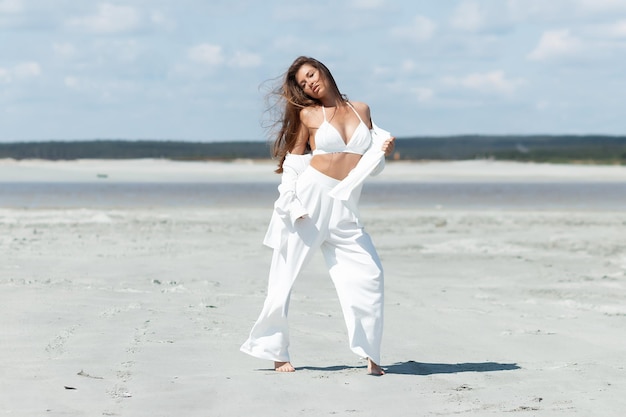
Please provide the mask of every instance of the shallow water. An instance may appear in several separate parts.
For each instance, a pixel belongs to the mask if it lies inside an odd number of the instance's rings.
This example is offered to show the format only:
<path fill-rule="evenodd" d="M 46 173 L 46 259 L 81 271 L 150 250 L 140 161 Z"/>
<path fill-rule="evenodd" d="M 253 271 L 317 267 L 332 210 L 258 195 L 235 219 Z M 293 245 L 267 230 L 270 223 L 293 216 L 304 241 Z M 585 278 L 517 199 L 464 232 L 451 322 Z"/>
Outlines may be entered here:
<path fill-rule="evenodd" d="M 466 209 L 541 210 L 626 210 L 626 183 L 536 183 L 469 182 L 457 183 L 422 182 L 418 183 L 373 183 L 365 183 L 361 199 L 361 207 L 438 208 Z M 270 210 L 277 195 L 276 184 L 272 183 L 56 183 L 0 183 L 0 208 L 138 208 L 161 207 L 266 207 Z"/>

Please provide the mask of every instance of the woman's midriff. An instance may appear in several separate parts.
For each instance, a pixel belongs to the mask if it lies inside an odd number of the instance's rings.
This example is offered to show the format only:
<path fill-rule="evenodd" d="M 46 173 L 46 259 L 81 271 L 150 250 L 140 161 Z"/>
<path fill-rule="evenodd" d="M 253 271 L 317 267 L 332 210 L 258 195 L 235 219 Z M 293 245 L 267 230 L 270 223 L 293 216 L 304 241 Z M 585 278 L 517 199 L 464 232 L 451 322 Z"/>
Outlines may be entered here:
<path fill-rule="evenodd" d="M 311 166 L 320 172 L 328 176 L 342 181 L 348 174 L 358 163 L 362 156 L 358 154 L 341 152 L 334 153 L 322 154 L 313 156 L 310 163 Z"/>

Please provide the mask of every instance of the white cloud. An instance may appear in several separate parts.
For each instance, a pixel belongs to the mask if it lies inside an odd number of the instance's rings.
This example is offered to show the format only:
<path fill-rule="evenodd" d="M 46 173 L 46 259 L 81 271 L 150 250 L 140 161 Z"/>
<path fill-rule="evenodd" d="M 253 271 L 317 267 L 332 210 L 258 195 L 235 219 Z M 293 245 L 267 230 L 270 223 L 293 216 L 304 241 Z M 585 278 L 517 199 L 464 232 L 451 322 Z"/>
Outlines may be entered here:
<path fill-rule="evenodd" d="M 222 46 L 208 43 L 203 43 L 189 48 L 187 55 L 189 60 L 206 68 L 216 68 L 224 64 L 237 68 L 252 68 L 260 66 L 262 62 L 260 55 L 253 53 L 241 51 L 237 51 L 230 57 L 225 56 Z M 183 69 L 181 66 L 179 69 Z"/>
<path fill-rule="evenodd" d="M 454 28 L 461 30 L 473 32 L 480 30 L 485 25 L 485 19 L 483 11 L 481 9 L 480 5 L 474 2 L 462 2 L 455 10 L 450 20 L 450 24 Z"/>
<path fill-rule="evenodd" d="M 404 60 L 401 65 L 400 67 L 403 72 L 410 72 L 414 71 L 417 67 L 417 64 L 412 60 Z"/>
<path fill-rule="evenodd" d="M 0 13 L 17 13 L 22 11 L 23 9 L 23 5 L 22 0 L 0 0 Z"/>
<path fill-rule="evenodd" d="M 535 108 L 539 111 L 543 111 L 549 108 L 550 106 L 550 102 L 546 100 L 539 100 L 539 101 L 535 103 Z"/>
<path fill-rule="evenodd" d="M 244 68 L 248 68 L 257 67 L 261 65 L 262 61 L 260 56 L 256 54 L 245 52 L 240 52 L 238 51 L 230 61 L 230 65 L 236 67 Z"/>
<path fill-rule="evenodd" d="M 28 62 L 23 62 L 16 65 L 11 68 L 4 68 L 0 67 L 0 82 L 9 83 L 15 80 L 25 79 L 37 77 L 42 74 L 42 70 L 40 65 L 38 62 L 30 61 Z"/>
<path fill-rule="evenodd" d="M 613 14 L 626 12 L 626 1 L 622 0 L 507 0 L 506 4 L 508 9 L 509 17 L 519 21 L 531 21 L 536 24 L 539 21 L 566 22 L 588 22 L 590 18 L 600 16 L 609 16 Z"/>
<path fill-rule="evenodd" d="M 69 88 L 76 89 L 79 87 L 80 83 L 79 79 L 77 77 L 71 76 L 66 76 L 64 79 L 64 85 L 68 87 Z"/>
<path fill-rule="evenodd" d="M 299 38 L 288 34 L 284 34 L 273 39 L 272 47 L 278 50 L 291 52 L 299 49 L 303 41 Z"/>
<path fill-rule="evenodd" d="M 66 22 L 67 26 L 75 28 L 89 32 L 106 34 L 121 33 L 131 31 L 136 29 L 140 26 L 141 20 L 140 14 L 135 8 L 127 6 L 120 6 L 108 3 L 103 3 L 98 5 L 97 14 L 68 19 Z"/>
<path fill-rule="evenodd" d="M 136 62 L 141 52 L 141 46 L 140 42 L 132 38 L 123 37 L 112 39 L 108 38 L 99 40 L 93 43 L 92 49 L 96 52 L 99 58 L 108 62 Z"/>
<path fill-rule="evenodd" d="M 600 13 L 606 13 L 621 12 L 626 11 L 626 2 L 623 0 L 578 0 L 578 6 L 583 12 Z"/>
<path fill-rule="evenodd" d="M 350 4 L 351 4 L 352 7 L 359 9 L 378 9 L 382 8 L 385 4 L 385 0 L 352 0 Z"/>
<path fill-rule="evenodd" d="M 167 134 L 205 141 L 206 116 L 192 110 L 200 98 L 208 103 L 231 100 L 262 114 L 262 96 L 254 86 L 282 73 L 291 60 L 301 54 L 318 57 L 337 72 L 336 77 L 348 80 L 345 89 L 350 95 L 367 94 L 365 98 L 387 124 L 400 126 L 395 133 L 414 134 L 415 124 L 402 119 L 397 109 L 413 106 L 438 109 L 423 119 L 425 130 L 442 133 L 450 129 L 478 131 L 541 129 L 555 134 L 575 124 L 577 128 L 620 134 L 626 130 L 626 120 L 619 113 L 626 101 L 620 93 L 626 86 L 626 0 L 475 0 L 429 1 L 349 0 L 332 8 L 330 20 L 319 21 L 304 32 L 303 22 L 319 15 L 319 5 L 277 0 L 266 2 L 216 0 L 198 3 L 146 0 L 0 0 L 0 27 L 5 35 L 0 62 L 0 107 L 20 106 L 25 117 L 12 117 L 1 120 L 0 137 L 30 138 L 76 136 L 75 113 L 89 114 L 97 123 L 81 123 L 81 136 L 110 135 L 110 129 L 128 129 L 141 138 Z M 264 135 L 255 118 L 245 123 L 232 123 L 231 112 L 215 113 L 216 136 L 227 140 Z M 46 114 L 63 111 L 68 117 L 50 117 L 50 123 L 29 123 L 44 106 L 52 106 Z M 100 96 L 119 100 L 120 106 L 92 107 L 83 104 Z M 153 123 L 137 123 L 136 108 L 152 116 Z M 362 91 L 369 83 L 382 86 L 372 93 Z M 503 123 L 520 117 L 531 122 L 507 125 Z M 463 122 L 452 127 L 445 121 L 463 117 Z M 562 102 L 578 103 L 580 107 L 564 109 Z M 64 100 L 63 109 L 53 107 L 60 97 Z M 290 20 L 280 20 L 288 8 Z M 525 119 L 547 114 L 544 119 Z M 250 73 L 242 83 L 242 72 Z M 356 47 L 355 38 L 365 41 Z M 128 81 L 123 86 L 112 81 Z M 173 110 L 178 117 L 167 117 Z M 592 119 L 608 122 L 593 124 Z"/>
<path fill-rule="evenodd" d="M 399 27 L 393 29 L 391 34 L 396 37 L 419 43 L 427 41 L 434 35 L 436 28 L 436 24 L 431 20 L 423 16 L 418 15 L 414 19 L 412 25 Z"/>
<path fill-rule="evenodd" d="M 19 64 L 14 67 L 13 71 L 14 75 L 18 78 L 27 78 L 40 76 L 42 72 L 40 64 L 37 62 L 25 62 Z"/>
<path fill-rule="evenodd" d="M 532 52 L 528 56 L 529 59 L 534 60 L 547 60 L 555 58 L 568 57 L 574 56 L 581 52 L 583 45 L 581 40 L 571 34 L 569 30 L 565 29 L 563 30 L 553 30 L 544 32 L 538 44 Z"/>
<path fill-rule="evenodd" d="M 133 81 L 128 80 L 110 79 L 83 77 L 79 77 L 72 75 L 68 75 L 63 78 L 63 84 L 69 89 L 81 94 L 83 94 L 101 102 L 118 102 L 125 97 L 131 97 L 141 91 L 141 86 Z"/>
<path fill-rule="evenodd" d="M 526 82 L 522 79 L 508 79 L 502 70 L 498 70 L 485 73 L 475 73 L 462 77 L 445 77 L 443 80 L 444 83 L 451 86 L 458 86 L 486 93 L 512 94 L 515 90 Z"/>
<path fill-rule="evenodd" d="M 150 21 L 155 25 L 163 27 L 168 30 L 172 30 L 176 28 L 177 25 L 175 21 L 171 19 L 160 11 L 152 11 L 150 15 Z"/>
<path fill-rule="evenodd" d="M 76 54 L 76 49 L 73 44 L 69 43 L 54 43 L 52 47 L 55 54 L 62 57 L 67 58 L 72 56 Z"/>
<path fill-rule="evenodd" d="M 507 0 L 509 16 L 515 20 L 561 20 L 571 12 L 575 4 L 571 4 L 571 0 Z"/>
<path fill-rule="evenodd" d="M 626 18 L 617 22 L 598 25 L 591 27 L 590 32 L 595 35 L 600 37 L 613 39 L 620 38 L 626 38 Z"/>
<path fill-rule="evenodd" d="M 420 87 L 416 87 L 411 89 L 411 90 L 415 95 L 415 96 L 419 102 L 427 102 L 433 99 L 434 95 L 434 90 L 433 90 L 429 88 Z"/>
<path fill-rule="evenodd" d="M 189 49 L 188 54 L 189 59 L 194 62 L 200 63 L 207 66 L 212 67 L 216 67 L 220 65 L 224 62 L 224 59 L 221 46 L 205 43 L 203 44 L 197 45 Z"/>
<path fill-rule="evenodd" d="M 283 2 L 282 7 L 277 7 L 272 10 L 272 20 L 276 21 L 301 21 L 306 20 L 319 13 L 319 6 L 310 2 Z"/>
<path fill-rule="evenodd" d="M 220 45 L 208 43 L 201 43 L 188 48 L 186 52 L 186 60 L 175 63 L 170 67 L 169 75 L 178 78 L 182 77 L 196 80 L 215 75 L 217 70 L 227 65 L 231 67 L 238 67 L 252 66 L 256 65 L 254 56 L 251 54 L 236 54 L 232 57 L 227 56 Z"/>
<path fill-rule="evenodd" d="M 11 71 L 8 69 L 7 69 L 0 67 L 0 82 L 5 83 L 7 83 L 11 81 Z"/>

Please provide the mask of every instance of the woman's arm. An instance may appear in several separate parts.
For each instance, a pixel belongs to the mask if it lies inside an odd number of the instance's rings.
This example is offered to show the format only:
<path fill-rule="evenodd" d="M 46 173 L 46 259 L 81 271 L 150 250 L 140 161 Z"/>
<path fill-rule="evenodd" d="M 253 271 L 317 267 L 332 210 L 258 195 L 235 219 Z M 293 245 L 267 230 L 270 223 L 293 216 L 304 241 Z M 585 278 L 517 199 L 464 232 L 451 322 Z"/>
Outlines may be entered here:
<path fill-rule="evenodd" d="M 307 119 L 309 109 L 305 108 L 300 111 L 300 123 L 298 129 L 297 137 L 295 143 L 293 147 L 290 151 L 291 154 L 300 155 L 305 154 L 309 144 L 309 130 L 306 124 L 303 119 Z"/>

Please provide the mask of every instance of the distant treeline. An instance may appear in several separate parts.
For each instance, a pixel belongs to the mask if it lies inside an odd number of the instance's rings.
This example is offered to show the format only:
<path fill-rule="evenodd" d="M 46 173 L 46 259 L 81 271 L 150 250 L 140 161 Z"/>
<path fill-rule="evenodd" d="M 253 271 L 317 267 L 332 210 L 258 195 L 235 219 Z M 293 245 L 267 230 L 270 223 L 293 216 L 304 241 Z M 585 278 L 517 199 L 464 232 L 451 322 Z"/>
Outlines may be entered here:
<path fill-rule="evenodd" d="M 158 141 L 144 140 L 136 141 L 114 140 L 93 140 L 91 141 L 64 141 L 24 142 L 0 144 L 0 158 L 27 159 L 67 160 L 80 159 L 121 159 L 158 158 L 178 160 L 228 160 L 240 158 L 250 158 L 255 159 L 270 158 L 270 145 L 264 142 L 241 141 L 235 142 L 216 142 L 212 143 L 175 141 Z"/>
<path fill-rule="evenodd" d="M 448 137 L 426 137 L 397 140 L 397 148 L 400 158 L 411 160 L 416 159 L 449 160 L 487 158 L 503 160 L 546 162 L 582 162 L 597 163 L 626 164 L 626 137 L 593 135 L 575 136 L 564 135 L 558 136 L 541 135 L 529 136 L 493 136 L 468 135 Z"/>
<path fill-rule="evenodd" d="M 546 162 L 576 162 L 626 164 L 626 137 L 592 135 L 578 136 L 493 136 L 468 135 L 464 136 L 399 138 L 396 143 L 395 160 L 438 160 L 489 159 Z M 271 157 L 270 145 L 266 142 L 254 141 L 212 142 L 158 141 L 93 140 L 89 141 L 57 141 L 8 143 L 0 144 L 0 158 L 64 160 L 81 159 L 117 159 L 160 158 L 176 160 L 229 160 L 241 158 L 250 159 L 266 159 Z"/>

